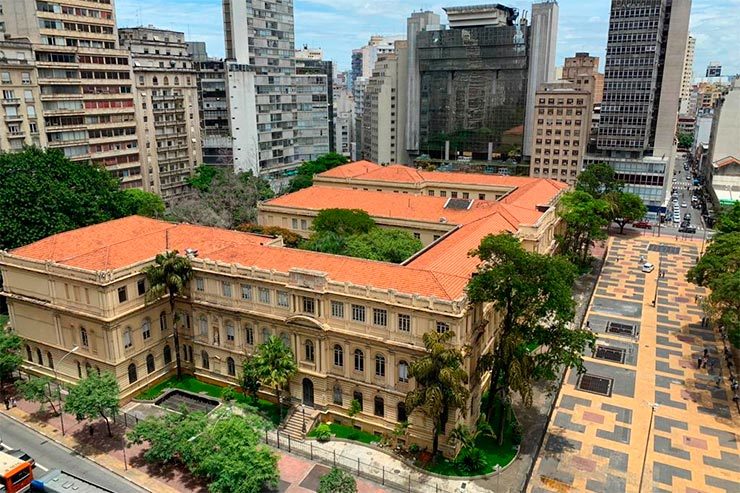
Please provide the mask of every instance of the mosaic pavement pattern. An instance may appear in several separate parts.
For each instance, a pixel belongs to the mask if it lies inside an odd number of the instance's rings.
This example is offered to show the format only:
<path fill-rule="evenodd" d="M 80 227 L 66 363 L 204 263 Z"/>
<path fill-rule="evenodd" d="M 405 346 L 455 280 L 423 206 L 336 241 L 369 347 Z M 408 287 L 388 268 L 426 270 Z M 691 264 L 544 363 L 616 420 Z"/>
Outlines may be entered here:
<path fill-rule="evenodd" d="M 637 492 L 740 493 L 740 416 L 730 393 L 725 362 L 719 358 L 722 345 L 712 329 L 701 327 L 703 313 L 695 297 L 705 295 L 704 289 L 685 282 L 685 274 L 696 261 L 700 243 L 644 236 L 635 239 L 611 238 L 606 261 L 586 318 L 588 325 L 598 336 L 596 351 L 585 354 L 586 373 L 582 375 L 569 371 L 554 410 L 528 489 L 530 493 L 581 491 L 612 493 Z M 697 369 L 697 362 L 705 349 L 709 350 L 708 369 Z M 657 266 L 652 273 L 643 273 L 640 268 L 640 258 Z M 659 279 L 659 270 L 666 271 Z"/>

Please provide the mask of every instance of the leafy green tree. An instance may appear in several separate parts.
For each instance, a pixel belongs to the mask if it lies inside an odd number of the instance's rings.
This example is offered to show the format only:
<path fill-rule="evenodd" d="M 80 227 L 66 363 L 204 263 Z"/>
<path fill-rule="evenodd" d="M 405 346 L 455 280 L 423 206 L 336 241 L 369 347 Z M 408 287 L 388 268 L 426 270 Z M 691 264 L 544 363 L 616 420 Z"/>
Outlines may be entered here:
<path fill-rule="evenodd" d="M 280 417 L 282 420 L 282 406 L 281 391 L 286 387 L 290 380 L 297 373 L 297 366 L 294 355 L 290 347 L 285 344 L 281 338 L 273 335 L 264 343 L 259 346 L 254 358 L 260 382 L 264 385 L 274 389 L 279 407 Z"/>
<path fill-rule="evenodd" d="M 257 401 L 257 394 L 260 389 L 260 374 L 254 357 L 248 356 L 243 361 L 242 366 L 242 370 L 240 384 L 245 395 L 250 395 L 254 403 Z"/>
<path fill-rule="evenodd" d="M 276 237 L 281 236 L 286 247 L 297 248 L 304 240 L 304 238 L 288 229 L 276 226 L 264 226 L 253 223 L 243 223 L 235 228 L 239 231 L 260 234 Z"/>
<path fill-rule="evenodd" d="M 318 488 L 317 493 L 357 493 L 357 487 L 356 482 L 353 476 L 341 469 L 333 467 L 330 472 L 320 478 L 319 488 Z"/>
<path fill-rule="evenodd" d="M 390 229 L 375 227 L 370 232 L 349 237 L 344 254 L 349 256 L 396 263 L 401 263 L 423 248 L 421 241 L 413 237 L 409 232 L 397 229 Z"/>
<path fill-rule="evenodd" d="M 264 445 L 260 444 L 261 432 L 267 426 L 264 420 L 253 414 L 242 416 L 233 415 L 210 423 L 193 441 L 192 454 L 187 461 L 192 472 L 209 480 L 209 492 L 214 493 L 260 493 L 277 487 L 279 476 L 277 465 L 277 455 Z"/>
<path fill-rule="evenodd" d="M 355 422 L 355 418 L 362 410 L 362 404 L 357 399 L 353 399 L 350 403 L 350 406 L 347 412 L 347 414 L 350 419 L 352 427 L 354 428 Z"/>
<path fill-rule="evenodd" d="M 71 387 L 64 405 L 65 411 L 76 416 L 78 420 L 85 419 L 91 420 L 101 416 L 105 420 L 109 436 L 112 436 L 109 418 L 119 412 L 119 388 L 117 380 L 112 373 L 106 372 L 99 375 L 95 372 L 90 372 L 88 376 L 80 380 L 75 386 Z"/>
<path fill-rule="evenodd" d="M 313 251 L 340 255 L 344 255 L 346 250 L 347 242 L 345 237 L 333 232 L 314 232 L 309 239 L 300 244 L 302 249 Z"/>
<path fill-rule="evenodd" d="M 607 235 L 604 229 L 610 222 L 611 213 L 609 205 L 605 199 L 596 199 L 587 192 L 577 190 L 564 194 L 560 201 L 558 212 L 559 216 L 566 222 L 566 230 L 558 239 L 560 250 L 576 264 L 583 266 L 588 264 L 590 248 L 597 240 L 605 239 Z"/>
<path fill-rule="evenodd" d="M 159 301 L 163 296 L 167 294 L 172 318 L 172 327 L 174 336 L 177 376 L 179 380 L 182 374 L 180 352 L 179 334 L 177 328 L 177 314 L 175 310 L 175 304 L 176 298 L 185 294 L 189 282 L 193 275 L 191 261 L 186 257 L 178 255 L 178 250 L 158 254 L 155 258 L 155 263 L 145 268 L 143 272 L 146 276 L 149 286 L 145 295 L 146 303 L 154 303 Z"/>
<path fill-rule="evenodd" d="M 625 225 L 643 218 L 647 212 L 647 208 L 641 198 L 637 194 L 622 192 L 611 192 L 604 197 L 609 207 L 613 221 L 619 225 L 620 231 L 622 235 Z"/>
<path fill-rule="evenodd" d="M 713 281 L 725 274 L 735 272 L 740 270 L 740 231 L 736 232 L 724 233 L 718 233 L 709 244 L 705 253 L 699 260 L 697 264 L 688 271 L 687 275 L 687 279 L 691 282 L 700 286 L 711 287 Z"/>
<path fill-rule="evenodd" d="M 433 446 L 432 453 L 436 457 L 439 447 L 439 435 L 444 432 L 452 408 L 464 413 L 469 392 L 467 387 L 468 377 L 463 364 L 464 355 L 462 351 L 452 346 L 451 342 L 456 335 L 451 331 L 447 331 L 442 333 L 428 332 L 422 336 L 426 351 L 424 355 L 411 363 L 409 373 L 416 380 L 416 388 L 408 393 L 405 400 L 406 407 L 410 413 L 417 409 L 423 412 L 433 423 Z"/>
<path fill-rule="evenodd" d="M 164 202 L 161 197 L 153 193 L 144 191 L 137 189 L 128 189 L 123 191 L 122 207 L 125 215 L 138 215 L 155 218 L 164 218 L 165 208 Z"/>
<path fill-rule="evenodd" d="M 25 399 L 32 402 L 39 402 L 43 411 L 46 402 L 50 405 L 54 414 L 58 414 L 54 401 L 58 401 L 60 397 L 59 389 L 56 385 L 52 391 L 51 384 L 51 379 L 48 377 L 31 377 L 27 380 L 17 382 L 16 387 L 20 395 Z"/>
<path fill-rule="evenodd" d="M 357 234 L 367 233 L 375 227 L 375 223 L 365 210 L 357 209 L 347 209 L 334 208 L 330 209 L 323 209 L 317 215 L 312 224 L 312 229 L 317 233 L 331 232 L 341 236 L 347 236 Z"/>
<path fill-rule="evenodd" d="M 84 163 L 69 161 L 59 149 L 42 150 L 32 147 L 16 153 L 0 153 L 0 175 L 2 182 L 0 190 L 0 249 L 12 249 L 64 231 L 102 222 L 124 216 L 122 205 L 124 197 L 117 180 L 104 168 Z"/>
<path fill-rule="evenodd" d="M 220 177 L 225 171 L 224 167 L 219 167 L 202 164 L 196 168 L 193 176 L 188 179 L 187 182 L 193 189 L 203 192 L 208 192 L 213 181 L 216 177 Z"/>
<path fill-rule="evenodd" d="M 612 192 L 621 191 L 623 185 L 617 178 L 614 169 L 609 165 L 605 163 L 595 163 L 586 167 L 577 178 L 575 189 L 587 193 L 597 200 Z"/>
<path fill-rule="evenodd" d="M 193 455 L 191 451 L 192 447 L 193 437 L 197 437 L 206 427 L 208 423 L 206 415 L 200 412 L 190 412 L 184 406 L 180 413 L 167 413 L 162 416 L 151 416 L 139 421 L 126 436 L 131 443 L 139 445 L 147 442 L 148 447 L 144 452 L 143 456 L 146 461 L 151 463 L 168 464 L 174 462 L 182 462 L 185 458 Z"/>
<path fill-rule="evenodd" d="M 314 160 L 305 162 L 297 169 L 297 175 L 292 178 L 287 191 L 292 193 L 301 189 L 310 187 L 313 183 L 313 176 L 348 162 L 346 157 L 336 153 L 331 152 L 321 156 Z"/>
<path fill-rule="evenodd" d="M 5 398 L 5 384 L 22 365 L 23 361 L 21 354 L 22 339 L 13 331 L 0 327 L 0 393 L 3 401 Z"/>
<path fill-rule="evenodd" d="M 688 133 L 678 133 L 678 146 L 685 149 L 690 148 L 693 144 L 694 138 L 692 134 Z"/>
<path fill-rule="evenodd" d="M 480 416 L 474 430 L 464 423 L 457 424 L 450 433 L 448 437 L 448 442 L 454 444 L 460 444 L 462 449 L 469 448 L 475 448 L 477 440 L 483 436 L 496 437 L 495 433 L 491 425 L 486 420 L 484 416 Z"/>
<path fill-rule="evenodd" d="M 716 230 L 722 233 L 740 232 L 740 202 L 735 202 L 733 206 L 724 211 L 717 219 Z"/>
<path fill-rule="evenodd" d="M 495 428 L 501 444 L 503 439 L 506 420 L 504 410 L 512 392 L 518 392 L 526 406 L 532 404 L 533 383 L 538 380 L 555 381 L 562 366 L 583 371 L 583 351 L 588 347 L 593 348 L 595 338 L 592 331 L 571 327 L 575 312 L 575 303 L 572 297 L 572 287 L 576 274 L 572 265 L 562 257 L 544 255 L 525 251 L 517 238 L 507 233 L 485 236 L 477 250 L 471 252 L 482 260 L 477 273 L 470 281 L 467 288 L 468 299 L 473 303 L 491 303 L 502 318 L 491 351 L 482 357 L 477 370 L 479 376 L 490 372 L 487 408 L 487 420 L 492 422 L 494 402 L 499 402 L 498 424 Z M 544 349 L 533 354 L 527 346 L 534 342 Z"/>

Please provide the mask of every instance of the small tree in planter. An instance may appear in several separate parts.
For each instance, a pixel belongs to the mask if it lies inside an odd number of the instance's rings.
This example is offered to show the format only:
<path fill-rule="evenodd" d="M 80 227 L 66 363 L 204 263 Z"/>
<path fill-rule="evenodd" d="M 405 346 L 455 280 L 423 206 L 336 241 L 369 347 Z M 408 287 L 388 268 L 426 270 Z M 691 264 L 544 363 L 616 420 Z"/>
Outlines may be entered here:
<path fill-rule="evenodd" d="M 322 443 L 327 442 L 331 439 L 331 430 L 328 424 L 322 423 L 317 426 L 314 435 L 317 440 Z"/>
<path fill-rule="evenodd" d="M 357 491 L 356 481 L 350 474 L 340 469 L 335 467 L 327 474 L 320 478 L 320 483 L 317 493 L 356 493 Z"/>
<path fill-rule="evenodd" d="M 85 419 L 91 420 L 101 416 L 106 421 L 108 436 L 113 436 L 110 425 L 110 417 L 118 413 L 119 407 L 119 388 L 117 380 L 112 373 L 106 372 L 99 375 L 95 372 L 91 372 L 88 377 L 82 379 L 74 386 L 70 388 L 65 404 L 65 411 L 76 416 L 78 420 Z M 90 429 L 92 434 L 92 423 Z"/>
<path fill-rule="evenodd" d="M 361 404 L 357 399 L 353 399 L 350 404 L 347 414 L 350 417 L 352 429 L 355 425 L 355 416 L 361 412 Z"/>

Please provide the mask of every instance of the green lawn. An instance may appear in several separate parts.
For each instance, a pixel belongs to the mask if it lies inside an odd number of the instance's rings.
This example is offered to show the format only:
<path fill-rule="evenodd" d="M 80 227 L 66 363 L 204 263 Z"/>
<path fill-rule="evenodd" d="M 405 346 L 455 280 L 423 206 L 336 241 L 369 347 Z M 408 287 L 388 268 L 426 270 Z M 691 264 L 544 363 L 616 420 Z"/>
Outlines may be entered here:
<path fill-rule="evenodd" d="M 176 377 L 172 377 L 138 394 L 135 398 L 146 400 L 153 400 L 164 392 L 165 389 L 171 389 L 175 388 L 184 390 L 195 393 L 204 393 L 212 397 L 220 399 L 223 387 L 203 382 L 190 375 L 184 375 L 180 381 Z M 252 399 L 241 393 L 236 393 L 236 400 L 237 402 L 249 405 L 256 408 L 277 427 L 280 423 L 279 409 L 277 405 L 268 401 L 260 399 L 255 403 Z"/>
<path fill-rule="evenodd" d="M 330 423 L 329 426 L 332 434 L 338 438 L 357 441 L 367 444 L 380 441 L 381 437 L 359 430 L 357 430 L 351 427 L 334 423 Z M 309 437 L 315 437 L 316 426 L 306 435 Z"/>
<path fill-rule="evenodd" d="M 8 322 L 9 321 L 9 317 L 8 315 L 0 314 L 0 329 L 3 329 Z"/>

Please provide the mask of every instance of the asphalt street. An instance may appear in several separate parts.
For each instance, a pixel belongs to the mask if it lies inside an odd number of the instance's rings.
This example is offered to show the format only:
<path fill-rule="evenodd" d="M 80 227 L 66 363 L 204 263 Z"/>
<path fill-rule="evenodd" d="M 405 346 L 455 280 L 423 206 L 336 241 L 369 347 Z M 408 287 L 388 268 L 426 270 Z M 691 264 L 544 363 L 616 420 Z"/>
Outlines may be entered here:
<path fill-rule="evenodd" d="M 36 460 L 36 466 L 34 470 L 34 477 L 42 477 L 48 470 L 60 469 L 99 485 L 119 493 L 144 493 L 145 491 L 132 483 L 85 458 L 60 446 L 54 442 L 16 422 L 4 415 L 0 415 L 0 440 L 6 449 L 10 448 L 23 450 Z"/>

